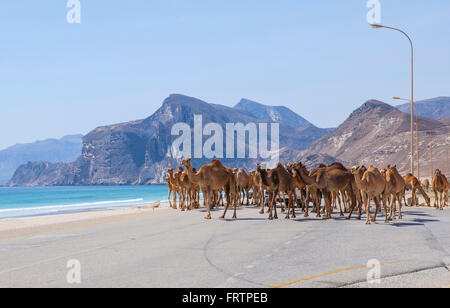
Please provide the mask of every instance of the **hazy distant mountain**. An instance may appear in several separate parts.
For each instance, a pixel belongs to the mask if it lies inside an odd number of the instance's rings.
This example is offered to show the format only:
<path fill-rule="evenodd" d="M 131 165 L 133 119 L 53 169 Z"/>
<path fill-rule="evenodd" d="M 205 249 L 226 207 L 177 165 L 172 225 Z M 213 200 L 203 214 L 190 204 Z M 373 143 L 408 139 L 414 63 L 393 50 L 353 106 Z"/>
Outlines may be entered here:
<path fill-rule="evenodd" d="M 219 105 L 209 104 L 195 98 L 175 94 L 169 96 L 163 103 L 162 107 L 147 119 L 97 128 L 83 138 L 83 145 L 82 154 L 75 162 L 67 164 L 52 164 L 41 161 L 20 166 L 8 185 L 98 185 L 164 183 L 167 167 L 178 167 L 180 163 L 171 158 L 171 145 L 176 137 L 171 136 L 171 129 L 175 123 L 186 123 L 192 128 L 194 124 L 194 115 L 202 115 L 204 125 L 211 122 L 220 124 L 225 132 L 225 123 L 245 123 L 278 122 L 282 120 L 280 127 L 280 147 L 284 150 L 281 159 L 288 159 L 310 145 L 328 132 L 317 127 L 304 120 L 304 126 L 298 127 L 298 122 L 301 117 L 292 112 L 281 109 L 282 113 L 268 112 L 274 116 L 269 118 L 261 114 L 255 115 L 251 112 Z M 223 159 L 224 164 L 231 167 L 255 168 L 256 160 L 252 159 Z M 211 161 L 206 159 L 193 160 L 194 167 L 198 167 L 202 164 Z M 287 121 L 291 126 L 283 124 L 288 117 L 296 121 Z M 272 110 L 268 107 L 258 104 L 259 108 Z"/>
<path fill-rule="evenodd" d="M 321 138 L 306 150 L 296 157 L 297 160 L 303 160 L 317 154 L 329 155 L 337 159 L 345 162 L 349 165 L 369 165 L 373 164 L 379 167 L 384 167 L 388 164 L 397 165 L 400 171 L 410 171 L 409 155 L 410 151 L 410 116 L 383 102 L 372 100 L 367 102 L 353 112 L 347 120 L 335 130 Z M 420 157 L 423 170 L 422 175 L 429 175 L 429 145 L 433 144 L 434 167 L 443 167 L 445 160 L 445 151 L 450 141 L 450 128 L 442 121 L 419 117 L 419 127 Z M 431 134 L 424 131 L 431 131 Z"/>
<path fill-rule="evenodd" d="M 80 155 L 82 146 L 82 135 L 70 135 L 59 139 L 49 139 L 32 143 L 15 145 L 1 151 L 0 152 L 0 185 L 5 184 L 13 175 L 17 167 L 27 162 L 43 160 L 54 163 L 61 162 L 70 162 L 75 160 Z"/>
<path fill-rule="evenodd" d="M 259 119 L 264 121 L 275 122 L 283 123 L 284 125 L 296 128 L 301 128 L 314 125 L 305 119 L 289 109 L 289 108 L 282 106 L 268 106 L 246 99 L 242 99 L 234 108 L 238 110 L 244 111 L 253 116 Z"/>
<path fill-rule="evenodd" d="M 432 119 L 450 118 L 450 97 L 439 97 L 430 99 L 427 100 L 419 101 L 415 103 L 417 107 L 420 116 Z M 396 107 L 401 111 L 410 114 L 411 108 L 411 103 L 407 103 Z"/>

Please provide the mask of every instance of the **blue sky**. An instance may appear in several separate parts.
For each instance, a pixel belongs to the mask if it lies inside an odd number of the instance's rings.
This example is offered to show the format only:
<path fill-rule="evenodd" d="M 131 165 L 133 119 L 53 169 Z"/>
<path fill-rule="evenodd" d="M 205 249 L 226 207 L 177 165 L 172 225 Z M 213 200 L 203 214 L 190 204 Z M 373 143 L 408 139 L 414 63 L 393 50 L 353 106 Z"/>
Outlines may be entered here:
<path fill-rule="evenodd" d="M 285 105 L 320 127 L 336 127 L 356 108 L 373 97 L 392 104 L 391 96 L 410 97 L 409 44 L 401 34 L 393 31 L 371 29 L 366 20 L 367 11 L 366 0 L 329 0 L 309 1 L 287 0 L 133 0 L 127 1 L 81 0 L 81 24 L 67 24 L 66 0 L 5 0 L 0 3 L 0 149 L 13 144 L 77 133 L 86 133 L 98 126 L 144 118 L 152 114 L 170 93 L 181 93 L 215 103 L 233 106 L 243 97 L 271 105 Z M 446 0 L 380 0 L 382 7 L 382 23 L 403 28 L 412 36 L 416 49 L 416 99 L 423 99 L 439 96 L 450 96 L 450 1 Z"/>

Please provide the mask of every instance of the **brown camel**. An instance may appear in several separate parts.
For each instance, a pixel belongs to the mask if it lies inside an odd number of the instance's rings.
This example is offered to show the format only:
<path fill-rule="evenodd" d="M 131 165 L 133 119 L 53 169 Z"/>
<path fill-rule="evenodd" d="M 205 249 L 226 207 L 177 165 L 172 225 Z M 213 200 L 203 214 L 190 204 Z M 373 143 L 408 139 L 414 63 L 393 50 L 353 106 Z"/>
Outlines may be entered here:
<path fill-rule="evenodd" d="M 238 189 L 239 197 L 239 205 L 243 205 L 244 201 L 245 197 L 247 201 L 246 205 L 249 205 L 249 199 L 250 181 L 250 177 L 243 168 L 239 169 L 236 175 L 237 189 Z M 240 197 L 242 193 L 242 200 Z"/>
<path fill-rule="evenodd" d="M 387 184 L 385 179 L 378 169 L 372 166 L 365 172 L 360 168 L 356 169 L 353 173 L 357 187 L 360 191 L 364 200 L 365 210 L 367 216 L 366 220 L 366 224 L 371 224 L 371 220 L 375 223 L 378 209 L 380 206 L 380 201 L 382 201 L 384 207 L 385 217 L 385 223 L 389 222 L 386 203 L 385 189 Z M 376 209 L 372 218 L 370 212 L 370 203 L 373 199 L 376 205 Z"/>
<path fill-rule="evenodd" d="M 268 194 L 268 205 L 270 214 L 269 215 L 269 220 L 278 219 L 276 204 L 276 196 L 278 195 L 279 187 L 279 182 L 280 182 L 277 171 L 273 169 L 262 169 L 261 165 L 257 165 L 257 170 L 260 175 L 262 184 L 262 188 L 264 188 L 263 193 L 264 195 L 264 190 L 266 190 Z M 264 214 L 264 208 L 265 204 L 263 201 L 261 204 L 261 209 L 260 214 Z M 274 214 L 272 213 L 274 209 Z"/>
<path fill-rule="evenodd" d="M 304 213 L 304 217 L 309 217 L 309 204 L 306 204 L 304 196 L 304 192 L 306 192 L 307 187 L 306 185 L 296 173 L 295 173 L 293 164 L 289 164 L 285 167 L 288 171 L 293 177 L 293 183 L 294 187 L 298 189 L 300 192 L 300 198 L 302 205 L 302 210 L 305 214 Z"/>
<path fill-rule="evenodd" d="M 287 171 L 283 164 L 278 163 L 276 168 L 272 169 L 272 171 L 277 173 L 279 181 L 278 189 L 281 194 L 282 192 L 284 197 L 285 193 L 288 197 L 287 212 L 286 219 L 290 219 L 290 211 L 292 208 L 292 217 L 294 218 L 296 217 L 295 210 L 296 199 L 295 194 L 295 190 L 296 188 L 294 184 L 293 175 Z"/>
<path fill-rule="evenodd" d="M 321 206 L 322 194 L 320 190 L 317 186 L 316 184 L 310 185 L 309 185 L 305 183 L 306 187 L 305 207 L 309 208 L 309 204 L 311 200 L 313 203 L 313 208 L 311 212 L 316 213 L 316 217 L 321 217 L 321 212 L 320 210 Z M 319 169 L 327 167 L 326 165 L 322 164 L 321 163 L 318 167 L 310 171 L 307 170 L 305 166 L 302 166 L 303 169 L 305 173 L 310 175 L 311 176 L 315 176 L 315 175 Z M 294 167 L 295 165 L 296 164 L 291 165 Z"/>
<path fill-rule="evenodd" d="M 433 178 L 432 183 L 432 187 L 434 194 L 435 198 L 434 205 L 438 210 L 443 210 L 444 204 L 447 201 L 443 199 L 447 199 L 448 182 L 439 169 L 437 169 Z"/>
<path fill-rule="evenodd" d="M 430 181 L 427 179 L 426 179 L 422 182 L 422 186 L 425 190 L 429 191 L 430 187 Z"/>
<path fill-rule="evenodd" d="M 428 206 L 430 207 L 430 199 L 420 184 L 419 180 L 413 175 L 409 173 L 403 177 L 405 181 L 405 192 L 403 194 L 405 203 L 405 205 L 407 204 L 406 199 L 405 193 L 406 191 L 411 190 L 412 190 L 412 205 L 416 205 L 420 202 L 416 194 L 416 190 L 417 190 L 421 193 L 425 200 Z"/>
<path fill-rule="evenodd" d="M 391 198 L 390 207 L 390 219 L 395 219 L 396 215 L 396 200 L 399 205 L 399 210 L 398 219 L 402 220 L 402 200 L 403 192 L 405 188 L 405 182 L 403 178 L 399 173 L 396 166 L 390 167 L 392 166 L 388 165 L 387 169 L 382 171 L 385 172 L 385 178 L 387 182 L 385 194 L 386 193 L 387 198 Z"/>
<path fill-rule="evenodd" d="M 227 200 L 227 204 L 222 218 L 224 218 L 234 196 L 236 185 L 235 177 L 229 168 L 224 167 L 222 163 L 218 159 L 214 159 L 212 162 L 201 167 L 197 173 L 192 172 L 191 159 L 185 159 L 181 162 L 186 168 L 188 177 L 192 183 L 199 185 L 202 189 L 205 195 L 207 211 L 206 219 L 211 219 L 211 215 L 210 211 L 213 201 L 214 191 L 225 190 L 225 195 Z M 236 202 L 234 202 L 234 213 L 233 218 L 237 218 L 236 207 Z"/>
<path fill-rule="evenodd" d="M 352 189 L 352 181 L 354 181 L 353 174 L 340 164 L 332 164 L 331 166 L 319 168 L 315 173 L 311 175 L 307 174 L 306 169 L 300 162 L 294 163 L 294 169 L 301 179 L 306 185 L 315 186 L 322 191 L 326 206 L 326 213 L 324 219 L 330 219 L 332 210 L 331 207 L 331 192 L 337 192 L 344 191 L 348 189 Z M 356 201 L 354 192 L 351 192 L 351 196 L 352 210 L 355 206 Z"/>

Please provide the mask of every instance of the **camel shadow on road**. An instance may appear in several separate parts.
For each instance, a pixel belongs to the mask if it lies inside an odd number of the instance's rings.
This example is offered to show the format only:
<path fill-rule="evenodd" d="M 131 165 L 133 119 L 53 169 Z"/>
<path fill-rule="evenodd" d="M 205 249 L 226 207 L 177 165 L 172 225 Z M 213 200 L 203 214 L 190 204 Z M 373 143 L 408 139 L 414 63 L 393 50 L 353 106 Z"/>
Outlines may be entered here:
<path fill-rule="evenodd" d="M 399 227 L 418 226 L 423 226 L 426 224 L 424 223 L 429 223 L 440 222 L 440 220 L 432 219 L 422 219 L 418 218 L 420 219 L 413 219 L 412 221 L 404 222 L 398 221 L 394 223 L 389 224 L 394 227 Z"/>

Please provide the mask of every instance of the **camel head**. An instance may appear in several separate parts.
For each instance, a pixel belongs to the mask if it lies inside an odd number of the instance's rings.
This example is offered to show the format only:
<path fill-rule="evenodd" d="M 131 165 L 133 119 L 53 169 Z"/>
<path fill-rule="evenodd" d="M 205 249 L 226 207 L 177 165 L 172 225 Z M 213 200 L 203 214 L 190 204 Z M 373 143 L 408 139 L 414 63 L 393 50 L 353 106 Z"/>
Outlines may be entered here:
<path fill-rule="evenodd" d="M 394 176 L 397 172 L 396 168 L 391 166 L 389 166 L 389 167 L 385 172 L 385 176 L 388 181 L 390 181 L 390 179 L 394 177 L 395 179 L 395 176 Z"/>
<path fill-rule="evenodd" d="M 182 165 L 186 167 L 188 169 L 192 168 L 191 167 L 191 159 L 189 158 L 185 159 L 183 159 L 181 163 L 182 163 Z"/>
<path fill-rule="evenodd" d="M 181 176 L 183 172 L 183 170 L 180 166 L 180 169 L 179 167 L 174 175 L 175 178 L 177 178 Z"/>
<path fill-rule="evenodd" d="M 257 171 L 259 172 L 263 169 L 261 165 L 262 164 L 257 164 Z"/>
<path fill-rule="evenodd" d="M 354 175 L 358 175 L 360 179 L 361 179 L 365 172 L 366 172 L 365 167 L 357 167 L 356 169 L 352 170 L 352 174 Z"/>
<path fill-rule="evenodd" d="M 304 168 L 304 165 L 300 162 L 294 162 L 296 163 L 292 164 L 292 167 L 295 169 L 299 169 Z"/>
<path fill-rule="evenodd" d="M 286 170 L 291 173 L 292 173 L 293 169 L 293 164 L 287 164 L 286 166 Z"/>
<path fill-rule="evenodd" d="M 395 164 L 394 166 L 388 165 L 388 168 L 387 169 L 392 171 L 392 173 L 398 173 L 397 167 Z"/>
<path fill-rule="evenodd" d="M 170 168 L 167 170 L 168 174 L 172 176 L 174 171 L 174 169 L 172 168 Z"/>

